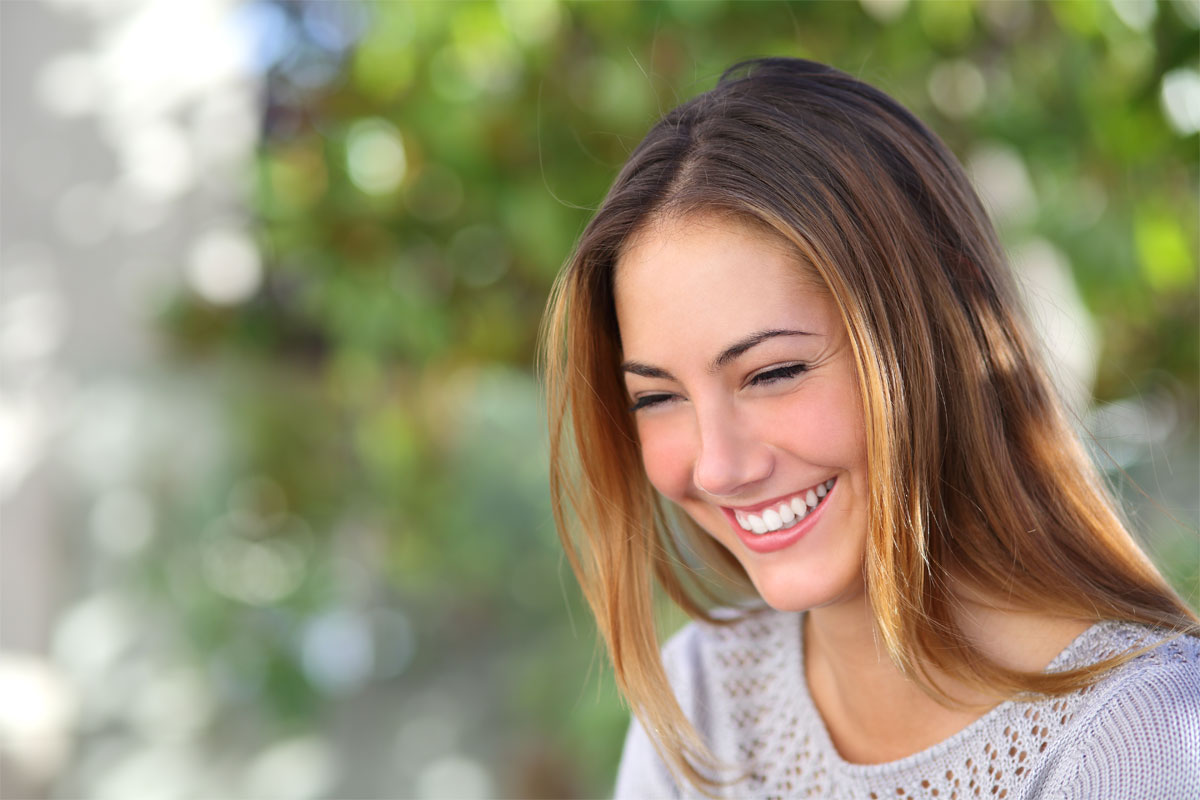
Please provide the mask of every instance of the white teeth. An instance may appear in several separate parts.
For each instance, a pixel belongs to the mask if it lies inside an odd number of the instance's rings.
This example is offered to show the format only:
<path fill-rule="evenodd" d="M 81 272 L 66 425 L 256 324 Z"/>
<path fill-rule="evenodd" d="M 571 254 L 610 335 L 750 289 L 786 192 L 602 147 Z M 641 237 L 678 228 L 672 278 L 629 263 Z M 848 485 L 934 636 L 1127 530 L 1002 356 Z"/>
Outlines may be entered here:
<path fill-rule="evenodd" d="M 737 522 L 740 527 L 757 535 L 777 531 L 805 518 L 822 500 L 833 486 L 836 479 L 831 478 L 811 489 L 807 490 L 805 494 L 795 496 L 788 503 L 784 503 L 775 508 L 764 509 L 759 516 L 735 510 L 734 515 Z"/>
<path fill-rule="evenodd" d="M 791 507 L 795 514 L 797 519 L 802 519 L 808 514 L 808 508 L 803 499 L 799 497 L 794 497 L 790 503 Z"/>

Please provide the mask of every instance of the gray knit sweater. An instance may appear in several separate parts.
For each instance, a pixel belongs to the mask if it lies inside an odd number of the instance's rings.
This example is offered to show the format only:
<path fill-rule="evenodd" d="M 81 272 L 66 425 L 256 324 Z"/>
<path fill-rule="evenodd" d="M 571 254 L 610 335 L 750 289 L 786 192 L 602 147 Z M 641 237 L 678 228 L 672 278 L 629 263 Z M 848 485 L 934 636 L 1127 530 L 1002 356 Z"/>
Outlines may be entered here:
<path fill-rule="evenodd" d="M 673 688 L 685 712 L 720 760 L 748 769 L 749 776 L 724 790 L 724 796 L 739 798 L 836 798 L 953 800 L 1039 798 L 1094 800 L 1200 800 L 1200 640 L 1184 636 L 1167 642 L 1123 665 L 1089 688 L 1061 698 L 1005 702 L 941 743 L 898 761 L 869 765 L 847 763 L 836 752 L 808 693 L 803 674 L 801 615 L 770 612 L 724 627 L 692 623 L 673 638 L 663 652 Z M 629 732 L 617 780 L 616 797 L 623 800 L 703 796 L 694 787 L 678 785 L 655 752 L 642 727 L 635 720 Z M 1086 664 L 1155 640 L 1147 627 L 1106 621 L 1087 629 L 1047 667 L 1050 672 Z"/>

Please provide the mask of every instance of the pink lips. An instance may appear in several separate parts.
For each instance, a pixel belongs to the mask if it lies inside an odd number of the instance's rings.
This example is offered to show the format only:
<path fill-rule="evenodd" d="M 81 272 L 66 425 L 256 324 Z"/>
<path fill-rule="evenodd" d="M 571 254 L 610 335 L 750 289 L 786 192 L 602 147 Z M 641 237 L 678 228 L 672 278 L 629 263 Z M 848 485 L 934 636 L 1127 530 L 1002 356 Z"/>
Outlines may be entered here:
<path fill-rule="evenodd" d="M 733 509 L 726 507 L 720 508 L 747 549 L 760 553 L 770 553 L 786 548 L 800 539 L 818 523 L 838 486 L 836 482 L 820 504 L 809 512 L 802 520 L 798 520 L 791 526 L 775 531 L 759 534 L 744 530 L 737 522 Z"/>

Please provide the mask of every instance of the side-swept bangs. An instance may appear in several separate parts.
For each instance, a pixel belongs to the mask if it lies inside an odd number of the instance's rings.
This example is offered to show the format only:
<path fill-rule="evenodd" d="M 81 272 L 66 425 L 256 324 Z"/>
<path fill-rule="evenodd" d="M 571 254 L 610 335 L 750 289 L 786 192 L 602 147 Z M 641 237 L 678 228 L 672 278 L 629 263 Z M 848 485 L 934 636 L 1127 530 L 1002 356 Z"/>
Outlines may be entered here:
<path fill-rule="evenodd" d="M 735 602 L 753 592 L 736 558 L 687 520 L 674 520 L 645 477 L 619 371 L 620 341 L 613 301 L 613 276 L 627 242 L 659 218 L 700 214 L 732 215 L 790 243 L 802 272 L 827 289 L 846 327 L 863 399 L 870 479 L 865 579 L 878 630 L 895 664 L 942 701 L 951 702 L 931 678 L 936 671 L 1003 694 L 1070 692 L 1085 685 L 1119 661 L 1047 676 L 1008 670 L 977 651 L 954 623 L 963 588 L 1008 606 L 1080 618 L 1132 620 L 1177 630 L 1195 629 L 1196 617 L 1172 591 L 1133 541 L 1065 417 L 1024 316 L 1013 279 L 986 213 L 954 156 L 923 124 L 886 94 L 830 67 L 793 59 L 764 59 L 731 68 L 715 88 L 667 114 L 632 153 L 555 285 L 544 325 L 542 354 L 551 430 L 551 491 L 560 534 L 609 649 L 619 687 L 671 765 L 699 787 L 718 784 L 719 771 L 673 701 L 659 658 L 653 611 L 653 580 L 690 615 L 721 624 L 709 611 L 715 603 Z"/>

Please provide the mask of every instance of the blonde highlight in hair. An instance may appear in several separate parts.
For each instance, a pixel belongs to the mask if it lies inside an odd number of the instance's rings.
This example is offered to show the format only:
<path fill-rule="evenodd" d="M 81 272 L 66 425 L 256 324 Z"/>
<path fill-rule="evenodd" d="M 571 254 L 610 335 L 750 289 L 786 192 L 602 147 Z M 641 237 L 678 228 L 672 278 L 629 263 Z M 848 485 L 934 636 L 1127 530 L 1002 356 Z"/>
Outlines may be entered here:
<path fill-rule="evenodd" d="M 1049 674 L 1012 670 L 984 656 L 954 621 L 964 591 L 1069 618 L 1141 622 L 1172 633 L 1197 631 L 1197 619 L 1137 546 L 1073 432 L 1047 374 L 1020 305 L 1013 279 L 986 213 L 953 156 L 915 117 L 884 93 L 830 67 L 794 59 L 764 59 L 732 67 L 713 90 L 670 112 L 634 150 L 555 285 L 544 321 L 541 358 L 549 405 L 552 501 L 560 536 L 606 643 L 619 687 L 668 764 L 691 783 L 710 790 L 723 782 L 724 766 L 715 762 L 675 702 L 662 666 L 653 613 L 653 582 L 693 617 L 720 624 L 709 609 L 755 595 L 737 559 L 687 520 L 674 525 L 645 476 L 619 370 L 621 347 L 613 300 L 613 273 L 627 243 L 650 222 L 668 215 L 724 214 L 751 222 L 786 240 L 826 286 L 847 330 L 864 407 L 870 480 L 865 578 L 878 632 L 894 663 L 939 701 L 953 702 L 932 677 L 937 673 L 1010 697 L 1066 693 L 1086 686 L 1131 654 L 1084 668 Z"/>

